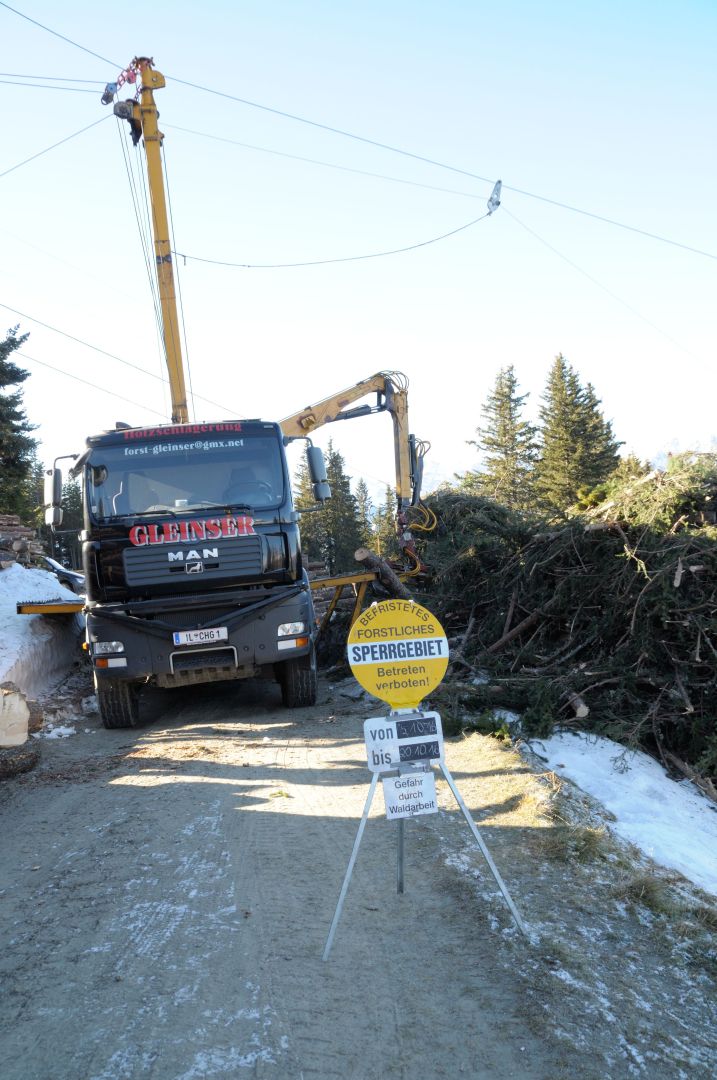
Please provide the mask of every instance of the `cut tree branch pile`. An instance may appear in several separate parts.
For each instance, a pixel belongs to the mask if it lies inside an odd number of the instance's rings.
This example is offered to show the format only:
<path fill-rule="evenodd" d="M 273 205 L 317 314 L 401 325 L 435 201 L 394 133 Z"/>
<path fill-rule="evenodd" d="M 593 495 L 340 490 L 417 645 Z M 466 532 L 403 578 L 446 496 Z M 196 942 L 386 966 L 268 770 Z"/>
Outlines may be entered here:
<path fill-rule="evenodd" d="M 460 642 L 460 658 L 438 695 L 464 717 L 499 707 L 520 710 L 525 733 L 547 735 L 555 724 L 581 727 L 648 749 L 674 768 L 691 769 L 707 795 L 714 791 L 717 777 L 717 530 L 711 520 L 717 488 L 717 456 L 705 455 L 667 473 L 655 472 L 612 494 L 610 501 L 557 527 L 524 517 L 484 498 L 453 492 L 436 496 L 430 501 L 440 527 L 423 545 L 422 557 L 435 573 L 430 600 L 425 601 L 442 621 L 450 638 Z M 486 682 L 475 679 L 475 671 L 484 672 Z"/>

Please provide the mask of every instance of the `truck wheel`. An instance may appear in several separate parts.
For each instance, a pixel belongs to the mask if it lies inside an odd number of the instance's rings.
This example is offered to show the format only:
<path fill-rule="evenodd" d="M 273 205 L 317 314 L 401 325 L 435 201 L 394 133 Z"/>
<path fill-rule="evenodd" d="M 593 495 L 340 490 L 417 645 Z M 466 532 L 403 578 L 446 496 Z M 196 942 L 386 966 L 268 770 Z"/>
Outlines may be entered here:
<path fill-rule="evenodd" d="M 315 652 L 312 644 L 311 653 L 307 656 L 285 661 L 278 665 L 278 679 L 281 688 L 283 705 L 290 708 L 314 706 L 317 698 L 318 678 Z"/>
<path fill-rule="evenodd" d="M 96 690 L 100 715 L 105 728 L 112 729 L 133 727 L 139 723 L 139 690 L 135 684 L 127 681 L 113 679 L 98 682 Z"/>

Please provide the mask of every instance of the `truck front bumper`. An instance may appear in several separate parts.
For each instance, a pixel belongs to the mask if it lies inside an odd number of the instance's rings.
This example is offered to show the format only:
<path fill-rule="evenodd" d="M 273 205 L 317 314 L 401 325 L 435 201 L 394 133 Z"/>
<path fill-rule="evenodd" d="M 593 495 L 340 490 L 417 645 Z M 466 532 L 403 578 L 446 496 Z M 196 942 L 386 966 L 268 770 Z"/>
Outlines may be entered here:
<path fill-rule="evenodd" d="M 117 679 L 170 687 L 274 673 L 271 666 L 310 653 L 316 630 L 310 591 L 304 584 L 272 590 L 257 590 L 234 597 L 233 604 L 213 596 L 193 599 L 191 607 L 174 600 L 96 606 L 87 613 L 87 640 L 96 680 Z M 175 644 L 175 634 L 209 629 L 222 631 L 219 640 Z M 295 633 L 279 633 L 289 624 L 301 624 L 302 629 Z"/>

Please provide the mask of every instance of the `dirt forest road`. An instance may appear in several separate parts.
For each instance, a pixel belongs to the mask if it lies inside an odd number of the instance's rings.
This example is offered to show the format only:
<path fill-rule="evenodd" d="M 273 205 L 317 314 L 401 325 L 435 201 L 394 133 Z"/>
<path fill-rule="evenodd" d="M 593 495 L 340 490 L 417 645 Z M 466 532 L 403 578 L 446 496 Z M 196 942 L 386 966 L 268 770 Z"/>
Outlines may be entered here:
<path fill-rule="evenodd" d="M 78 719 L 76 736 L 44 741 L 41 767 L 0 787 L 0 911 L 3 929 L 0 969 L 3 991 L 0 1055 L 2 1080 L 198 1080 L 252 1076 L 281 1080 L 370 1080 L 449 1077 L 502 1078 L 708 1077 L 713 1017 L 700 989 L 693 1003 L 707 1027 L 681 1065 L 665 1010 L 652 1016 L 625 993 L 623 1012 L 642 1022 L 643 1041 L 610 1025 L 603 1015 L 618 1008 L 613 987 L 594 999 L 574 991 L 575 968 L 549 944 L 526 943 L 516 930 L 443 783 L 439 784 L 441 813 L 406 823 L 406 893 L 396 892 L 396 825 L 386 821 L 378 791 L 328 963 L 321 956 L 370 782 L 361 735 L 363 718 L 384 712 L 381 706 L 351 703 L 324 682 L 317 709 L 281 710 L 275 686 L 259 683 L 159 694 L 146 702 L 146 725 L 132 732 L 105 732 L 95 717 Z M 451 742 L 446 756 L 461 791 L 487 825 L 484 837 L 529 923 L 538 898 L 546 910 L 562 903 L 558 877 L 535 873 L 535 852 L 517 818 L 531 771 L 489 739 L 482 757 L 470 739 Z M 654 933 L 637 918 L 630 922 L 631 948 L 654 956 Z M 681 989 L 683 1014 L 690 1007 L 693 978 Z M 481 778 L 489 787 L 488 805 L 477 797 Z M 655 996 L 666 981 L 655 970 Z M 619 971 L 632 963 L 620 954 Z"/>

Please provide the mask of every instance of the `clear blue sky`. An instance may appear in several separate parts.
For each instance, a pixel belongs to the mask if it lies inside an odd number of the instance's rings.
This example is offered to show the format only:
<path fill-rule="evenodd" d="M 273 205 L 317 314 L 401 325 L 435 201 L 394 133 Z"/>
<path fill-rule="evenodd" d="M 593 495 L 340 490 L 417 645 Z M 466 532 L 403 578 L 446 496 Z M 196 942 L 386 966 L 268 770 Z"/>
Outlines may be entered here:
<path fill-rule="evenodd" d="M 158 3 L 141 8 L 17 0 L 16 10 L 103 57 L 106 63 L 0 6 L 5 71 L 22 76 L 61 77 L 90 93 L 0 84 L 4 105 L 0 173 L 112 111 L 99 103 L 101 90 L 135 54 L 150 54 L 168 82 L 159 94 L 177 250 L 193 256 L 255 264 L 343 258 L 413 245 L 452 230 L 481 215 L 495 179 L 504 181 L 503 205 L 493 216 L 443 241 L 401 255 L 316 267 L 244 270 L 179 261 L 192 388 L 226 410 L 196 401 L 197 419 L 226 419 L 230 414 L 276 419 L 384 368 L 408 375 L 411 428 L 433 444 L 427 467 L 428 487 L 475 464 L 474 438 L 480 409 L 500 367 L 512 363 L 535 417 L 550 362 L 559 351 L 594 385 L 624 447 L 653 460 L 666 451 L 714 446 L 716 261 L 507 189 L 521 189 L 717 255 L 715 148 L 717 9 L 707 2 L 491 3 L 318 2 Z M 112 118 L 0 178 L 0 301 L 150 371 L 147 376 L 0 308 L 5 325 L 29 330 L 25 407 L 38 428 L 43 460 L 80 448 L 86 435 L 116 422 L 149 423 L 169 412 L 153 309 L 116 121 Z M 349 473 L 377 486 L 394 480 L 390 421 L 376 416 L 325 430 L 346 457 Z M 179 78 L 451 165 L 484 181 L 179 84 Z M 132 400 L 131 405 L 42 366 L 38 360 Z M 264 149 L 250 149 L 178 129 L 182 128 Z"/>

